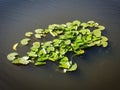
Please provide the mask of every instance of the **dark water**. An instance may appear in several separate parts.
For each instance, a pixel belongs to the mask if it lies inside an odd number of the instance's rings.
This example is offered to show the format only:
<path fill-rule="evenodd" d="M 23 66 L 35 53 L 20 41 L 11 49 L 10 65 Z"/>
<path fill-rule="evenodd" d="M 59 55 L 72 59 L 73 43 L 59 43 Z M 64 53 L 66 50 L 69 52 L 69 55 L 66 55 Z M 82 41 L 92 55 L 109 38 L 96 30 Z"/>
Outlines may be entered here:
<path fill-rule="evenodd" d="M 120 49 L 120 13 L 120 0 L 0 0 L 0 90 L 77 90 L 120 90 L 120 53 L 119 55 Z M 36 28 L 47 28 L 48 24 L 59 23 L 66 23 L 66 22 L 75 20 L 76 19 L 83 21 L 93 20 L 97 22 L 98 22 L 106 27 L 106 31 L 104 33 L 109 39 L 109 47 L 107 48 L 92 48 L 87 51 L 85 55 L 78 57 L 74 57 L 75 60 L 78 64 L 78 69 L 76 72 L 72 73 L 62 74 L 58 72 L 55 70 L 56 66 L 54 63 L 49 63 L 45 66 L 41 67 L 34 67 L 33 65 L 25 66 L 17 66 L 12 64 L 6 59 L 6 55 L 10 52 L 12 51 L 11 48 L 13 43 L 20 41 L 21 38 L 23 38 L 25 32 L 29 31 L 33 31 Z"/>

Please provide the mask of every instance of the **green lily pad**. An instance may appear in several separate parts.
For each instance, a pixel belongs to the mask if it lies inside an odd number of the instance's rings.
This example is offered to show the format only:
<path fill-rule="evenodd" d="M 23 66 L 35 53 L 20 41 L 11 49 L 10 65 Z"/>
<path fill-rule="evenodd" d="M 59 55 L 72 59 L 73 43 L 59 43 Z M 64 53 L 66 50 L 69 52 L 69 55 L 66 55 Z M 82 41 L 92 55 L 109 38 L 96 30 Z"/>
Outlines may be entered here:
<path fill-rule="evenodd" d="M 35 34 L 35 38 L 41 38 L 42 36 L 42 34 L 37 34 L 39 33 Z"/>
<path fill-rule="evenodd" d="M 90 30 L 88 29 L 84 29 L 80 30 L 80 33 L 84 35 L 86 34 L 90 34 Z"/>
<path fill-rule="evenodd" d="M 27 52 L 27 55 L 30 57 L 37 57 L 37 56 L 36 52 L 30 51 L 31 52 Z"/>
<path fill-rule="evenodd" d="M 40 46 L 40 42 L 34 42 L 33 45 L 34 47 L 39 48 Z"/>
<path fill-rule="evenodd" d="M 101 31 L 99 30 L 94 30 L 93 33 L 96 37 L 101 37 Z"/>
<path fill-rule="evenodd" d="M 72 63 L 73 62 L 69 61 L 67 57 L 65 57 L 61 59 L 59 63 L 61 64 L 59 66 L 60 68 L 69 69 Z"/>
<path fill-rule="evenodd" d="M 104 36 L 100 37 L 102 38 L 102 41 L 108 41 L 108 38 Z"/>
<path fill-rule="evenodd" d="M 52 61 L 57 61 L 59 57 L 57 53 L 55 52 L 51 52 L 49 58 L 48 59 Z"/>
<path fill-rule="evenodd" d="M 31 37 L 33 33 L 34 32 L 26 32 L 25 35 L 27 37 Z"/>
<path fill-rule="evenodd" d="M 55 48 L 51 46 L 47 48 L 47 52 L 50 53 L 50 52 L 55 50 Z"/>
<path fill-rule="evenodd" d="M 48 60 L 48 56 L 45 54 L 42 55 L 41 54 L 39 58 L 38 56 L 37 62 L 42 62 Z"/>
<path fill-rule="evenodd" d="M 18 58 L 12 61 L 12 63 L 17 64 L 21 64 L 26 65 L 30 63 L 32 61 L 27 59 L 30 57 L 24 56 L 20 58 Z"/>
<path fill-rule="evenodd" d="M 8 60 L 13 61 L 16 57 L 17 55 L 18 57 L 18 53 L 14 52 L 13 52 L 9 54 L 8 53 L 7 58 Z"/>
<path fill-rule="evenodd" d="M 104 30 L 105 28 L 106 27 L 100 25 L 98 26 L 99 30 Z"/>
<path fill-rule="evenodd" d="M 77 63 L 75 63 L 68 69 L 66 70 L 68 71 L 75 71 L 77 68 Z"/>
<path fill-rule="evenodd" d="M 35 32 L 37 34 L 41 34 L 43 31 L 43 29 L 36 29 Z"/>
<path fill-rule="evenodd" d="M 94 21 L 89 21 L 86 23 L 93 24 L 96 22 Z"/>
<path fill-rule="evenodd" d="M 13 46 L 13 50 L 17 50 L 18 43 L 15 43 Z"/>
<path fill-rule="evenodd" d="M 104 41 L 101 42 L 101 43 L 103 47 L 107 47 L 108 46 L 108 42 Z"/>
<path fill-rule="evenodd" d="M 67 45 L 71 44 L 71 40 L 65 40 L 65 44 Z"/>
<path fill-rule="evenodd" d="M 80 25 L 80 21 L 78 20 L 74 20 L 73 23 L 73 25 L 75 25 L 79 26 Z"/>
<path fill-rule="evenodd" d="M 45 62 L 37 62 L 33 65 L 38 66 L 45 65 L 47 63 Z"/>
<path fill-rule="evenodd" d="M 78 55 L 84 54 L 85 51 L 83 50 L 74 50 L 75 54 Z"/>
<path fill-rule="evenodd" d="M 27 45 L 29 43 L 30 39 L 31 38 L 27 38 L 23 39 L 20 41 L 21 45 Z"/>
<path fill-rule="evenodd" d="M 81 26 L 83 26 L 83 30 L 84 28 L 90 26 L 86 23 L 81 23 Z"/>

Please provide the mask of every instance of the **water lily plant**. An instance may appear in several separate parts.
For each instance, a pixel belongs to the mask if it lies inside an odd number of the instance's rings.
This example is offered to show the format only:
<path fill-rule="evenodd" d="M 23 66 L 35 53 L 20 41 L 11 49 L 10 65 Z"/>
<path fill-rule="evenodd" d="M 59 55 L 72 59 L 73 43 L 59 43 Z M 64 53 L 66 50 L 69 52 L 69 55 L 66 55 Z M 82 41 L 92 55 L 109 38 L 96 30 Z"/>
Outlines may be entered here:
<path fill-rule="evenodd" d="M 76 55 L 80 55 L 84 54 L 86 49 L 94 46 L 105 47 L 109 46 L 108 45 L 108 39 L 107 37 L 102 35 L 102 31 L 106 28 L 104 26 L 100 25 L 96 22 L 95 21 L 81 22 L 78 20 L 76 20 L 72 22 L 68 22 L 65 24 L 55 24 L 49 25 L 47 29 L 35 29 L 34 32 L 26 32 L 25 35 L 26 38 L 22 39 L 19 43 L 15 43 L 13 46 L 13 50 L 15 50 L 16 52 L 13 52 L 7 55 L 8 61 L 9 59 L 12 63 L 17 64 L 26 65 L 31 63 L 37 66 L 45 65 L 48 60 L 54 62 L 59 62 L 59 63 L 58 67 L 63 70 L 64 74 L 65 72 L 69 72 L 77 70 L 77 63 L 74 62 L 74 60 L 69 60 L 66 54 L 70 52 L 74 52 L 75 53 L 74 57 Z M 29 44 L 31 44 L 30 50 L 28 52 L 27 51 L 25 56 L 20 56 L 17 52 L 17 45 L 18 46 L 20 45 L 25 46 Z M 49 33 L 54 39 L 50 41 L 47 41 L 41 42 L 42 37 L 44 37 L 48 35 Z M 36 38 L 37 41 L 32 40 L 30 39 L 34 39 L 32 37 Z"/>

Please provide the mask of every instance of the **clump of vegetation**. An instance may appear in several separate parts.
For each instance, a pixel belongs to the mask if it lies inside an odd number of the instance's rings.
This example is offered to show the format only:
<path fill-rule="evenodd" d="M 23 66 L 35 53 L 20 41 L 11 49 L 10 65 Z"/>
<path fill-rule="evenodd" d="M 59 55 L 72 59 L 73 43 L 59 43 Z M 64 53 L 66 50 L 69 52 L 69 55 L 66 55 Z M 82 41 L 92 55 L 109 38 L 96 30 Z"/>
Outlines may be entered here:
<path fill-rule="evenodd" d="M 26 65 L 30 63 L 32 63 L 37 66 L 45 65 L 47 61 L 59 62 L 59 63 L 58 67 L 62 69 L 64 73 L 68 71 L 75 71 L 77 68 L 77 63 L 73 63 L 73 60 L 69 60 L 66 54 L 70 52 L 74 52 L 76 56 L 77 55 L 81 55 L 85 53 L 86 48 L 89 48 L 94 46 L 98 46 L 107 47 L 108 43 L 108 38 L 102 35 L 102 31 L 106 28 L 105 27 L 93 21 L 89 21 L 85 23 L 86 22 L 81 22 L 77 20 L 76 20 L 72 22 L 68 22 L 65 24 L 55 24 L 49 25 L 47 29 L 37 29 L 33 32 L 26 32 L 25 34 L 26 38 L 22 39 L 19 43 L 15 43 L 13 46 L 13 50 L 16 50 L 8 55 L 7 58 L 14 64 L 21 64 Z M 17 51 L 17 47 L 20 45 L 25 46 L 29 44 L 32 42 L 32 44 L 29 51 L 25 54 L 27 55 L 21 57 L 16 51 Z M 54 38 L 53 40 L 49 41 L 41 42 L 41 38 L 42 38 L 47 36 L 47 34 L 51 34 Z M 37 38 L 37 41 L 31 42 L 33 41 L 31 37 Z"/>

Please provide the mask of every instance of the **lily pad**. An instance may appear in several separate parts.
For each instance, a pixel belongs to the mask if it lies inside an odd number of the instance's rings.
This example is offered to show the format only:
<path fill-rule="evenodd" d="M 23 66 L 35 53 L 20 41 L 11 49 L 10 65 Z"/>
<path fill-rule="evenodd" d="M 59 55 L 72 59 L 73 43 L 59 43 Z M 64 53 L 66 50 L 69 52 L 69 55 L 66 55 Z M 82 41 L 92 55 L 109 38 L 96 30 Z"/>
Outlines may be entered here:
<path fill-rule="evenodd" d="M 45 65 L 47 63 L 45 62 L 36 62 L 34 65 L 36 66 Z"/>
<path fill-rule="evenodd" d="M 47 52 L 50 53 L 50 52 L 55 50 L 55 48 L 51 46 L 47 48 Z"/>
<path fill-rule="evenodd" d="M 107 47 L 108 46 L 108 42 L 104 41 L 101 42 L 101 43 L 103 47 Z"/>
<path fill-rule="evenodd" d="M 75 20 L 74 22 L 73 20 L 73 25 L 75 25 L 79 26 L 80 25 L 80 21 L 79 20 Z"/>
<path fill-rule="evenodd" d="M 106 27 L 100 25 L 98 26 L 99 30 L 104 30 L 105 28 Z"/>
<path fill-rule="evenodd" d="M 8 53 L 7 58 L 8 60 L 13 61 L 16 57 L 17 55 L 18 57 L 18 53 L 14 52 L 9 54 Z"/>
<path fill-rule="evenodd" d="M 15 43 L 13 46 L 13 50 L 17 50 L 18 43 Z"/>
<path fill-rule="evenodd" d="M 61 59 L 59 67 L 62 68 L 69 69 L 72 63 L 72 62 L 69 61 L 67 57 L 65 57 Z"/>
<path fill-rule="evenodd" d="M 24 56 L 23 57 L 15 59 L 16 60 L 12 61 L 12 63 L 17 64 L 21 64 L 26 65 L 30 63 L 32 61 L 27 59 L 30 57 Z"/>
<path fill-rule="evenodd" d="M 33 33 L 34 32 L 26 32 L 25 35 L 27 37 L 31 37 Z"/>
<path fill-rule="evenodd" d="M 35 38 L 41 38 L 42 36 L 42 34 L 37 34 L 39 33 L 35 34 Z"/>
<path fill-rule="evenodd" d="M 43 29 L 36 29 L 35 32 L 37 34 L 41 34 L 43 31 Z"/>
<path fill-rule="evenodd" d="M 94 30 L 93 33 L 96 37 L 101 37 L 101 31 L 99 30 Z"/>
<path fill-rule="evenodd" d="M 77 68 L 77 63 L 75 63 L 68 69 L 66 70 L 68 71 L 75 71 Z"/>
<path fill-rule="evenodd" d="M 100 37 L 102 38 L 102 41 L 108 41 L 108 38 L 104 36 Z"/>
<path fill-rule="evenodd" d="M 30 51 L 31 52 L 27 52 L 27 55 L 30 57 L 37 57 L 37 56 L 36 52 Z"/>
<path fill-rule="evenodd" d="M 31 38 L 27 38 L 23 39 L 20 41 L 21 45 L 27 45 L 29 43 L 30 39 Z"/>

